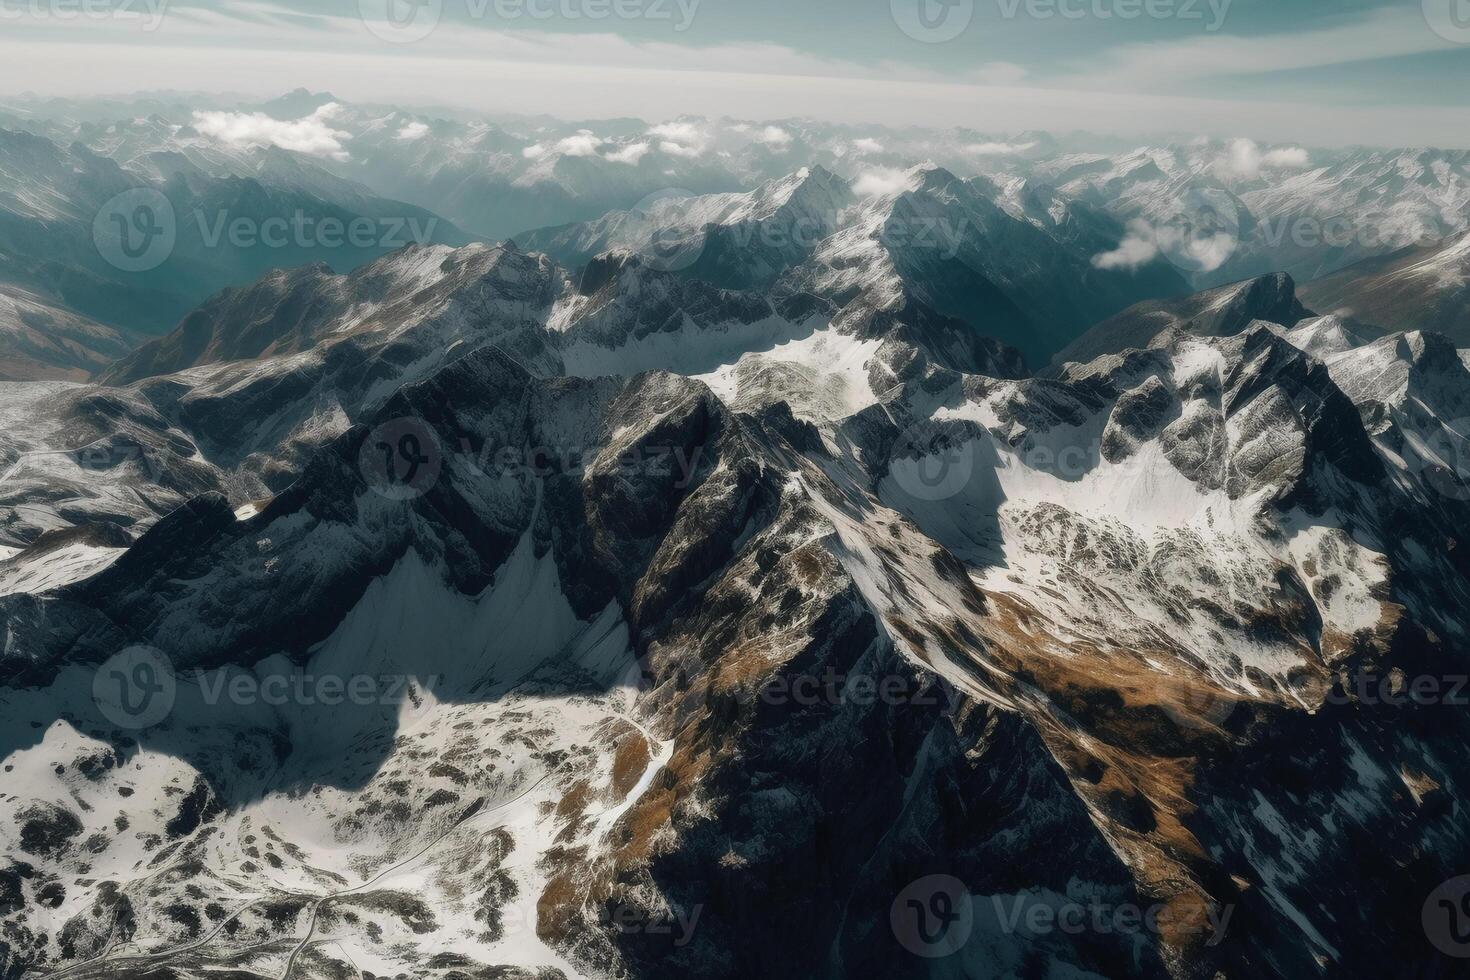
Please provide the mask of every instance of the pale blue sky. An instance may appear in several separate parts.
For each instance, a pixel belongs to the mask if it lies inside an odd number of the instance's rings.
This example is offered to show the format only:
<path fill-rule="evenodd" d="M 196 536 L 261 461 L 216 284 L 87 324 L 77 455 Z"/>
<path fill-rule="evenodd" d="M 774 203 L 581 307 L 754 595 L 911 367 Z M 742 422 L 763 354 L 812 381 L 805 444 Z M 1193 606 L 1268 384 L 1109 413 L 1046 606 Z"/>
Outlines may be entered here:
<path fill-rule="evenodd" d="M 683 112 L 769 118 L 802 115 L 893 124 L 962 125 L 995 130 L 1085 128 L 1126 133 L 1165 130 L 1326 143 L 1470 143 L 1470 0 L 0 0 L 0 90 L 76 95 L 168 88 L 272 95 L 300 85 L 359 100 L 449 104 L 585 117 L 624 115 L 663 117 Z M 383 19 L 390 2 L 398 21 Z"/>

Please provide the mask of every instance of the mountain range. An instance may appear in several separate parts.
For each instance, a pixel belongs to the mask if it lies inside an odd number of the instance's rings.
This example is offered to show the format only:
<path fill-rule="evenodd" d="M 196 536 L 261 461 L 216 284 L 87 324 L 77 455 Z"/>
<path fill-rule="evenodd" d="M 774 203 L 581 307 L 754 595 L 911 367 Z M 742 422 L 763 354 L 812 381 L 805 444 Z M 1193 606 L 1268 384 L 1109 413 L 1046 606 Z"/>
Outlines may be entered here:
<path fill-rule="evenodd" d="M 1462 159 L 1440 150 L 1249 154 L 1204 140 L 1148 151 L 1024 133 L 978 153 L 980 134 L 871 133 L 807 123 L 440 119 L 301 92 L 261 106 L 159 100 L 123 123 L 67 104 L 34 105 L 0 134 L 0 415 L 0 609 L 7 637 L 0 658 L 0 976 L 121 977 L 1235 977 L 1458 976 L 1457 944 L 1436 903 L 1470 866 L 1462 683 L 1470 644 L 1470 352 L 1465 349 L 1459 217 L 1440 207 L 1442 241 L 1386 250 L 1260 250 L 1265 217 L 1317 215 L 1357 187 L 1375 187 L 1368 213 L 1416 214 L 1455 199 Z M 136 188 L 163 194 L 181 214 L 222 201 L 262 222 L 282 207 L 346 219 L 444 215 L 441 239 L 332 255 L 180 246 L 155 270 L 129 274 L 100 258 L 86 210 Z M 1159 234 L 1173 201 L 1198 193 L 1250 211 L 1226 259 L 1209 270 Z M 214 113 L 319 120 L 340 150 L 221 146 Z M 674 190 L 644 180 L 659 157 L 688 161 Z"/>

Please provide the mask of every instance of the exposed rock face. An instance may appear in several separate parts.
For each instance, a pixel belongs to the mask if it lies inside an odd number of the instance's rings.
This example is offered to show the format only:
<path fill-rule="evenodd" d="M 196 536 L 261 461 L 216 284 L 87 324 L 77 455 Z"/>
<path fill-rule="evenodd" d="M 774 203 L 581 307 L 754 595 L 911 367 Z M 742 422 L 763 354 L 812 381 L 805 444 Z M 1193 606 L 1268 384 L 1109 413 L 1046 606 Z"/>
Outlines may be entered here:
<path fill-rule="evenodd" d="M 1424 899 L 1470 859 L 1459 803 L 1468 725 L 1449 692 L 1470 643 L 1470 559 L 1457 543 L 1470 516 L 1453 420 L 1470 393 L 1465 361 L 1443 337 L 1295 330 L 1305 316 L 1287 277 L 1271 277 L 1121 316 L 1086 339 L 1097 355 L 1027 378 L 1015 353 L 922 301 L 829 290 L 844 268 L 829 264 L 813 289 L 729 290 L 610 251 L 574 275 L 520 248 L 407 249 L 345 277 L 310 267 L 219 296 L 101 385 L 38 383 L 9 392 L 5 540 L 16 552 L 0 562 L 0 717 L 7 791 L 0 799 L 0 971 L 86 978 L 157 975 L 328 976 L 1024 976 L 1449 975 L 1421 937 Z M 1442 685 L 1425 704 L 1400 696 L 1427 677 Z M 962 193 L 931 173 L 912 195 Z M 941 922 L 952 946 L 939 958 L 926 939 Z"/>

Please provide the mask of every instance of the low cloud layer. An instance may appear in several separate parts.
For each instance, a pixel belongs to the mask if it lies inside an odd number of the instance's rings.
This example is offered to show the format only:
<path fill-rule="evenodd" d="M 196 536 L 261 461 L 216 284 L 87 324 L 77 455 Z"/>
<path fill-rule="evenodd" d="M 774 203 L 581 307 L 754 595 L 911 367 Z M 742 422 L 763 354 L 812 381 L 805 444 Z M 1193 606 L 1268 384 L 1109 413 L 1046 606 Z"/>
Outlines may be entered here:
<path fill-rule="evenodd" d="M 250 113 L 215 111 L 196 111 L 193 117 L 193 125 L 200 133 L 236 147 L 252 147 L 273 146 L 310 155 L 345 160 L 349 156 L 343 142 L 350 139 L 350 134 L 332 128 L 329 121 L 341 108 L 335 103 L 327 103 L 310 115 L 296 120 L 279 120 L 260 112 Z"/>

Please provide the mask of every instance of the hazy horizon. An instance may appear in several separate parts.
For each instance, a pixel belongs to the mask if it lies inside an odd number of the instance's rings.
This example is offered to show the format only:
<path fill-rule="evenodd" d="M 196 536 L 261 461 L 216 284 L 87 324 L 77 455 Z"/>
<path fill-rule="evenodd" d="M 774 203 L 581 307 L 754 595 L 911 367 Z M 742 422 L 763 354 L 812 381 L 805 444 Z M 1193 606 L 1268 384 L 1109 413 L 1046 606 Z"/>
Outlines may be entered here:
<path fill-rule="evenodd" d="M 366 0 L 355 3 L 133 0 L 0 0 L 8 37 L 0 41 L 0 86 L 45 97 L 156 90 L 187 77 L 215 89 L 263 99 L 301 86 L 359 103 L 461 105 L 470 111 L 542 113 L 573 119 L 699 115 L 764 119 L 807 117 L 842 123 L 970 127 L 990 131 L 1035 129 L 1133 136 L 1170 132 L 1288 141 L 1316 145 L 1455 145 L 1470 128 L 1470 109 L 1457 103 L 1470 77 L 1470 35 L 1451 0 L 1348 0 L 1325 12 L 1320 5 L 1259 0 L 903 0 L 857 5 L 817 2 L 788 10 L 763 0 L 738 5 L 712 0 Z"/>

